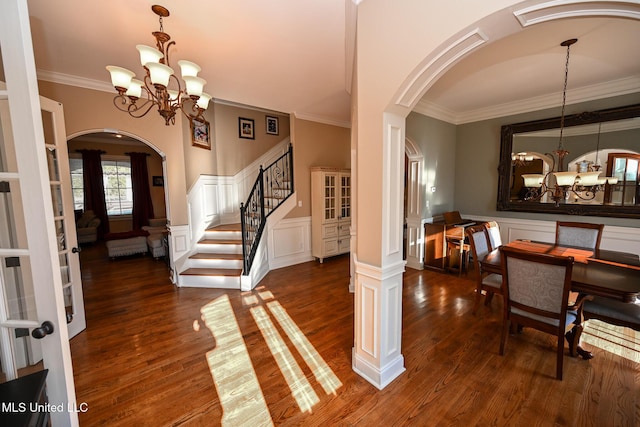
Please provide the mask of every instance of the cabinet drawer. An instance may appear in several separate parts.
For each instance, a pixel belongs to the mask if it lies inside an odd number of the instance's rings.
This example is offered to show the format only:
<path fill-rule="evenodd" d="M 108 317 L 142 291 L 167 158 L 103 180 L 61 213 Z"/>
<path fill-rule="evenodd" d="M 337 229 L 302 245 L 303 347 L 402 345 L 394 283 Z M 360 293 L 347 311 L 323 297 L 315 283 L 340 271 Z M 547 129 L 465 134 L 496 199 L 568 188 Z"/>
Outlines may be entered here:
<path fill-rule="evenodd" d="M 338 237 L 338 225 L 336 224 L 326 224 L 328 225 L 323 225 L 322 230 L 322 235 L 323 239 L 330 238 L 334 238 Z"/>

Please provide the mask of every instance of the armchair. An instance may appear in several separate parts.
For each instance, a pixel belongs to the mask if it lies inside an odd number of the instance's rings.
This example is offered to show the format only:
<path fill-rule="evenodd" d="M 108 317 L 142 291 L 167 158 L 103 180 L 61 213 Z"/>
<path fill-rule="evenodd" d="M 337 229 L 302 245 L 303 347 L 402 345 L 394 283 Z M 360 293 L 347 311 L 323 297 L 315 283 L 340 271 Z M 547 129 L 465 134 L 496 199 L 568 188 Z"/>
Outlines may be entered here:
<path fill-rule="evenodd" d="M 97 241 L 97 230 L 100 225 L 101 221 L 94 213 L 92 210 L 86 210 L 80 217 L 76 222 L 77 238 L 78 244 L 93 243 Z"/>

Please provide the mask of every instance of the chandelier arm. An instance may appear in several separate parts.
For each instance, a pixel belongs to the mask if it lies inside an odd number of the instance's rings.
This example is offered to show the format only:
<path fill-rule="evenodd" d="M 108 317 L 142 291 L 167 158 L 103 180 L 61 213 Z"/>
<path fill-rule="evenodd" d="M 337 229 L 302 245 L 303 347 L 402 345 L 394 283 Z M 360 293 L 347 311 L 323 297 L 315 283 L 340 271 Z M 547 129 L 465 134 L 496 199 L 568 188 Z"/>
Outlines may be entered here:
<path fill-rule="evenodd" d="M 579 199 L 584 200 L 586 201 L 595 199 L 597 195 L 598 190 L 597 186 L 590 187 L 586 187 L 585 186 L 583 190 L 579 190 L 575 185 L 571 188 L 571 190 Z"/>
<path fill-rule="evenodd" d="M 176 44 L 176 42 L 172 40 L 166 45 L 164 53 L 166 61 L 165 65 L 170 66 L 169 53 L 169 49 L 171 46 Z"/>
<path fill-rule="evenodd" d="M 135 103 L 131 103 L 128 108 L 126 112 L 131 116 L 135 118 L 140 118 L 145 116 L 152 109 L 155 104 L 153 100 L 147 99 L 141 104 Z"/>

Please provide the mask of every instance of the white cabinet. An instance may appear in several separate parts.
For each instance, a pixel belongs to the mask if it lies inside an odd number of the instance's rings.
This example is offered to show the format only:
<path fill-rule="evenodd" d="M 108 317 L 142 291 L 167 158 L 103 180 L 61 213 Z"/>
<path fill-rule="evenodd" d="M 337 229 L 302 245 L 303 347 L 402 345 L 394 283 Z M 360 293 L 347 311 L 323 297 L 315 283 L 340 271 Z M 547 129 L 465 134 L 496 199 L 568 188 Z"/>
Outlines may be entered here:
<path fill-rule="evenodd" d="M 349 252 L 350 248 L 351 202 L 351 183 L 350 170 L 320 167 L 313 167 L 311 171 L 311 184 L 312 190 L 311 194 L 312 214 L 312 255 L 322 263 L 324 258 Z"/>

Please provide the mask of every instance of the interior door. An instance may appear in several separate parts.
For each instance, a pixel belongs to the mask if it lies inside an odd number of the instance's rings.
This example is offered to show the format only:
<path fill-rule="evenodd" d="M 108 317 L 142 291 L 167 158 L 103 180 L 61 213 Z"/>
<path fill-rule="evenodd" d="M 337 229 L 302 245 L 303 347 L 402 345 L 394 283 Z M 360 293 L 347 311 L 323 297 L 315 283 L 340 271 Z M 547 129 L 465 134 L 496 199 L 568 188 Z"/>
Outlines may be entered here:
<path fill-rule="evenodd" d="M 63 409 L 50 412 L 51 425 L 56 426 L 78 426 L 78 414 L 72 409 L 77 407 L 75 394 L 64 299 L 63 283 L 64 267 L 59 258 L 58 222 L 64 227 L 65 216 L 55 215 L 53 207 L 58 201 L 53 195 L 48 163 L 54 158 L 47 155 L 44 134 L 31 40 L 27 0 L 2 0 L 0 4 L 0 50 L 2 57 L 0 76 L 4 76 L 7 85 L 0 83 L 0 361 L 2 382 L 18 379 L 34 371 L 48 370 L 46 381 L 46 392 L 49 404 Z"/>
<path fill-rule="evenodd" d="M 51 190 L 54 213 L 54 221 L 63 294 L 65 306 L 65 315 L 68 323 L 69 337 L 73 337 L 86 328 L 86 325 L 77 239 L 67 145 L 62 104 L 40 96 L 41 107 L 49 181 Z"/>

